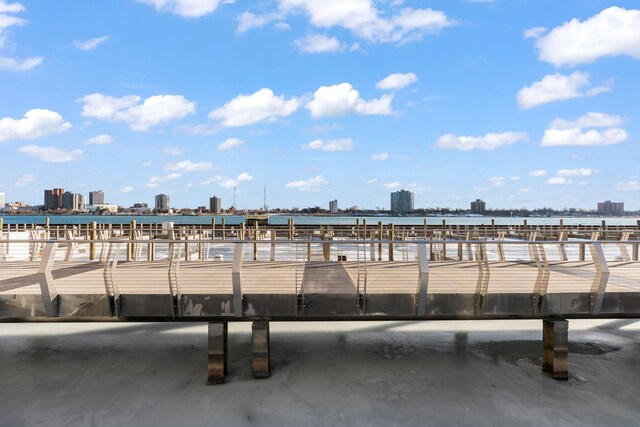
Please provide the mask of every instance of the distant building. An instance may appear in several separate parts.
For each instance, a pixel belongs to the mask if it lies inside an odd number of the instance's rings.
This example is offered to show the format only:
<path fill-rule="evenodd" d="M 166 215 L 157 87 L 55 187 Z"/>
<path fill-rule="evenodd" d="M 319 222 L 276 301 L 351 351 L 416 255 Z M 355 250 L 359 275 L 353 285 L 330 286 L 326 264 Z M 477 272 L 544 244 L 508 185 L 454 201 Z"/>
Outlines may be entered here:
<path fill-rule="evenodd" d="M 86 199 L 84 195 L 80 194 L 78 194 L 78 210 L 82 211 L 86 211 Z"/>
<path fill-rule="evenodd" d="M 160 194 L 155 196 L 155 211 L 162 212 L 168 212 L 170 209 L 170 195 Z"/>
<path fill-rule="evenodd" d="M 329 202 L 329 209 L 330 213 L 337 213 L 338 211 L 338 202 L 337 200 L 333 200 Z"/>
<path fill-rule="evenodd" d="M 476 199 L 476 200 L 471 202 L 470 206 L 472 214 L 478 214 L 482 215 L 484 214 L 486 210 L 486 206 L 485 202 L 480 199 Z"/>
<path fill-rule="evenodd" d="M 6 197 L 5 193 L 0 193 L 0 210 L 4 209 L 6 201 Z"/>
<path fill-rule="evenodd" d="M 104 205 L 105 203 L 104 193 L 101 189 L 96 191 L 91 191 L 89 194 L 89 204 L 92 205 Z"/>
<path fill-rule="evenodd" d="M 63 199 L 64 189 L 60 188 L 55 188 L 52 190 L 44 190 L 44 210 L 57 210 L 62 208 L 63 204 Z"/>
<path fill-rule="evenodd" d="M 597 204 L 597 213 L 600 215 L 621 216 L 624 215 L 624 202 L 613 202 L 609 201 L 602 202 Z"/>
<path fill-rule="evenodd" d="M 66 191 L 62 196 L 62 207 L 63 209 L 74 210 L 78 210 L 78 195 L 77 193 L 73 193 L 69 191 Z"/>
<path fill-rule="evenodd" d="M 411 213 L 414 209 L 414 193 L 404 190 L 397 190 L 391 194 L 391 212 L 398 214 L 404 214 Z"/>
<path fill-rule="evenodd" d="M 210 198 L 209 212 L 216 214 L 220 214 L 222 210 L 221 198 L 214 196 Z"/>
<path fill-rule="evenodd" d="M 146 203 L 134 203 L 134 206 L 133 204 L 132 208 L 137 209 L 141 209 L 148 208 L 148 204 Z"/>

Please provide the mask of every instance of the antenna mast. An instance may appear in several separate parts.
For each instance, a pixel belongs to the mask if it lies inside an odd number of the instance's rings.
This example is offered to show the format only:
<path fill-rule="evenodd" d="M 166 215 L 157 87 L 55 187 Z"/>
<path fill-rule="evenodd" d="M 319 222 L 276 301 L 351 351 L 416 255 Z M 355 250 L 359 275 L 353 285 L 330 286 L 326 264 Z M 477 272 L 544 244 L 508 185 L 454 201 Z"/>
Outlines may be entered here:
<path fill-rule="evenodd" d="M 233 192 L 233 202 L 232 206 L 235 211 L 236 207 L 236 188 L 234 185 Z"/>

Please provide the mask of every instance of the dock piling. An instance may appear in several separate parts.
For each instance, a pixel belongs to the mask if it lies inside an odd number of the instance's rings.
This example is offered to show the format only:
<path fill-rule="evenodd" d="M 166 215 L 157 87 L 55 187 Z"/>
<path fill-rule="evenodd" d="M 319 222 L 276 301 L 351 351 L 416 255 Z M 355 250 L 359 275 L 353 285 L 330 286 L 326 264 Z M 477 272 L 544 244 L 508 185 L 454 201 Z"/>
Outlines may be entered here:
<path fill-rule="evenodd" d="M 254 378 L 268 378 L 270 375 L 270 341 L 269 322 L 264 320 L 254 321 L 252 325 L 252 341 L 253 363 L 253 372 Z"/>
<path fill-rule="evenodd" d="M 228 322 L 210 322 L 208 330 L 208 384 L 212 385 L 225 383 L 225 378 L 228 372 Z"/>
<path fill-rule="evenodd" d="M 554 379 L 564 380 L 568 380 L 568 320 L 543 320 L 543 371 L 551 373 Z"/>

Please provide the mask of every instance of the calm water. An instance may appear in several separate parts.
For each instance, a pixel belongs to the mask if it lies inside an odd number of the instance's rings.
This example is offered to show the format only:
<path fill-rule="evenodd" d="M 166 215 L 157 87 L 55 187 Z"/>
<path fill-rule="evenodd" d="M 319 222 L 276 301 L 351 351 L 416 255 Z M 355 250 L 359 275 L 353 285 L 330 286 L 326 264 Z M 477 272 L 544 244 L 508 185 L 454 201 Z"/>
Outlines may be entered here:
<path fill-rule="evenodd" d="M 47 217 L 52 225 L 75 224 L 87 224 L 93 221 L 102 224 L 129 224 L 133 219 L 139 224 L 149 224 L 167 222 L 172 222 L 176 224 L 210 224 L 214 217 L 219 225 L 223 217 L 227 225 L 237 225 L 245 220 L 245 216 L 173 216 L 167 215 L 157 216 L 129 215 L 105 216 L 77 215 L 52 215 L 46 216 L 36 215 L 34 216 L 0 216 L 6 224 L 44 224 Z M 425 217 L 394 217 L 388 216 L 366 217 L 286 216 L 270 216 L 269 223 L 273 225 L 286 225 L 289 218 L 293 218 L 296 224 L 305 225 L 355 225 L 357 219 L 366 219 L 368 224 L 374 224 L 380 221 L 386 224 L 391 223 L 401 225 L 422 225 Z M 588 218 L 560 218 L 561 217 L 547 218 L 500 217 L 495 219 L 496 225 L 518 225 L 527 220 L 529 225 L 555 225 L 562 219 L 566 225 L 599 225 L 604 219 L 608 225 L 636 225 L 640 218 L 634 217 L 621 218 L 617 217 L 605 218 L 600 217 Z M 444 219 L 449 225 L 490 225 L 492 217 L 427 217 L 428 225 L 440 225 Z"/>

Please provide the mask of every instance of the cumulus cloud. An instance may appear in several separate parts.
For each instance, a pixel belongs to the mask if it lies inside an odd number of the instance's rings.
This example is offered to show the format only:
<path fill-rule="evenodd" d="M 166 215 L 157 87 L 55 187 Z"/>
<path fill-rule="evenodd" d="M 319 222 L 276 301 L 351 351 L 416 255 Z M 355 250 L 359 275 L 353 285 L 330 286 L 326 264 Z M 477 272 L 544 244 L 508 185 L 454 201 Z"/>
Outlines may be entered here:
<path fill-rule="evenodd" d="M 548 30 L 546 27 L 536 27 L 528 29 L 527 29 L 523 31 L 523 37 L 526 39 L 531 39 L 529 38 L 537 39 Z"/>
<path fill-rule="evenodd" d="M 524 132 L 505 132 L 503 133 L 489 133 L 483 136 L 458 136 L 454 134 L 447 134 L 439 138 L 435 145 L 444 149 L 454 149 L 462 151 L 467 151 L 475 149 L 491 150 L 521 141 L 528 141 L 528 135 Z"/>
<path fill-rule="evenodd" d="M 167 181 L 174 180 L 182 176 L 182 174 L 180 173 L 174 172 L 161 177 L 159 176 L 153 176 L 151 177 L 146 185 L 146 187 L 151 188 L 155 188 L 159 186 L 159 184 Z"/>
<path fill-rule="evenodd" d="M 507 178 L 503 176 L 494 176 L 488 179 L 491 185 L 498 187 L 503 186 L 506 184 L 506 180 Z"/>
<path fill-rule="evenodd" d="M 543 169 L 541 170 L 536 170 L 529 172 L 529 176 L 535 177 L 539 177 L 544 176 L 547 174 L 547 171 Z"/>
<path fill-rule="evenodd" d="M 383 186 L 385 189 L 392 190 L 400 188 L 402 184 L 398 181 L 392 181 L 394 182 L 390 182 L 383 184 Z"/>
<path fill-rule="evenodd" d="M 293 42 L 294 46 L 302 53 L 324 53 L 337 52 L 345 48 L 345 47 L 337 38 L 328 36 L 321 34 L 310 34 L 306 36 L 298 39 Z"/>
<path fill-rule="evenodd" d="M 398 73 L 393 73 L 376 83 L 376 88 L 386 90 L 400 89 L 410 85 L 414 83 L 418 80 L 417 75 L 411 72 L 406 74 Z"/>
<path fill-rule="evenodd" d="M 45 162 L 51 162 L 58 163 L 74 161 L 80 159 L 84 151 L 77 149 L 68 151 L 57 147 L 50 146 L 48 147 L 32 145 L 27 145 L 19 148 L 18 151 L 29 155 Z"/>
<path fill-rule="evenodd" d="M 134 187 L 132 186 L 126 186 L 120 189 L 121 194 L 122 193 L 128 193 L 133 191 L 134 189 Z"/>
<path fill-rule="evenodd" d="M 283 95 L 277 97 L 272 90 L 267 88 L 263 88 L 250 95 L 240 95 L 227 102 L 224 106 L 216 109 L 209 113 L 209 118 L 216 120 L 221 120 L 223 125 L 229 127 L 236 127 L 249 125 L 264 121 L 272 122 L 275 121 L 280 117 L 287 117 L 298 109 L 300 103 L 297 98 L 291 98 L 287 100 Z"/>
<path fill-rule="evenodd" d="M 175 163 L 166 165 L 164 169 L 168 171 L 180 171 L 185 172 L 200 171 L 204 171 L 213 169 L 213 164 L 209 162 L 193 162 L 190 160 L 185 160 Z"/>
<path fill-rule="evenodd" d="M 191 18 L 198 18 L 210 14 L 216 10 L 221 4 L 234 3 L 234 0 L 136 0 L 141 3 L 151 5 L 158 11 L 163 12 L 167 12 L 184 17 Z"/>
<path fill-rule="evenodd" d="M 531 86 L 522 88 L 518 93 L 516 98 L 519 106 L 523 109 L 528 109 L 551 102 L 565 100 L 582 97 L 589 97 L 611 90 L 611 86 L 607 85 L 592 87 L 590 82 L 588 73 L 577 71 L 569 75 L 555 74 L 546 76 L 541 80 L 534 83 Z"/>
<path fill-rule="evenodd" d="M 380 153 L 375 153 L 371 155 L 371 159 L 374 160 L 379 161 L 383 161 L 388 160 L 389 156 L 389 153 L 387 152 L 382 152 Z"/>
<path fill-rule="evenodd" d="M 324 141 L 324 140 L 317 139 L 303 146 L 306 149 L 328 151 L 350 151 L 353 147 L 353 143 L 351 138 L 345 138 L 341 139 L 333 139 Z"/>
<path fill-rule="evenodd" d="M 34 139 L 49 135 L 61 133 L 66 131 L 73 126 L 69 123 L 64 121 L 63 117 L 59 113 L 45 109 L 33 109 L 26 112 L 23 119 L 15 119 L 7 117 L 0 119 L 0 142 L 15 139 L 25 139 L 27 140 Z"/>
<path fill-rule="evenodd" d="M 626 55 L 640 60 L 640 10 L 628 9 L 613 6 L 603 10 L 592 17 L 582 22 L 578 19 L 573 19 L 553 29 L 546 35 L 536 40 L 536 46 L 539 50 L 539 59 L 548 62 L 558 66 L 591 63 L 602 57 Z"/>
<path fill-rule="evenodd" d="M 595 172 L 593 169 L 589 168 L 576 168 L 574 169 L 561 169 L 557 172 L 556 176 L 560 177 L 575 176 L 590 176 L 594 174 Z"/>
<path fill-rule="evenodd" d="M 94 137 L 90 138 L 85 141 L 85 144 L 90 145 L 99 145 L 108 144 L 112 143 L 113 140 L 111 136 L 107 134 L 101 134 Z"/>
<path fill-rule="evenodd" d="M 219 176 L 212 179 L 214 181 L 218 181 L 220 186 L 224 188 L 231 188 L 239 186 L 241 182 L 247 182 L 253 180 L 253 176 L 246 172 L 245 172 L 238 175 L 235 179 L 231 178 L 221 177 Z"/>
<path fill-rule="evenodd" d="M 631 180 L 629 181 L 616 183 L 615 188 L 619 191 L 627 191 L 636 192 L 640 191 L 640 181 L 635 180 Z"/>
<path fill-rule="evenodd" d="M 24 187 L 31 183 L 36 181 L 36 177 L 31 174 L 23 174 L 22 176 L 17 179 L 14 185 L 16 187 Z"/>
<path fill-rule="evenodd" d="M 354 113 L 362 115 L 388 115 L 392 113 L 391 102 L 393 98 L 391 95 L 384 95 L 380 98 L 366 101 L 361 98 L 359 91 L 353 88 L 348 82 L 330 86 L 322 86 L 313 93 L 313 99 L 304 106 L 310 111 L 313 118 L 329 117 L 346 115 L 348 113 Z"/>
<path fill-rule="evenodd" d="M 428 34 L 436 34 L 446 27 L 452 26 L 456 23 L 449 19 L 444 12 L 431 9 L 421 9 L 403 8 L 397 13 L 386 14 L 373 4 L 372 0 L 279 0 L 279 10 L 283 17 L 292 13 L 301 13 L 307 16 L 311 25 L 318 28 L 328 28 L 339 27 L 350 31 L 354 36 L 372 43 L 403 42 L 420 39 Z"/>
<path fill-rule="evenodd" d="M 4 47 L 5 40 L 7 36 L 7 29 L 14 26 L 18 26 L 26 24 L 26 20 L 13 15 L 25 11 L 24 6 L 18 3 L 7 3 L 3 0 L 0 0 L 0 50 Z M 44 58 L 40 56 L 28 58 L 21 60 L 0 55 L 0 70 L 18 72 L 27 71 L 41 64 Z"/>
<path fill-rule="evenodd" d="M 321 175 L 317 175 L 317 176 L 306 180 L 302 180 L 290 182 L 286 184 L 286 188 L 290 188 L 297 189 L 304 192 L 316 192 L 320 190 L 324 186 L 329 185 L 325 178 Z"/>
<path fill-rule="evenodd" d="M 95 49 L 106 42 L 111 37 L 108 35 L 94 38 L 84 41 L 74 41 L 74 46 L 79 49 L 83 51 L 89 51 Z"/>
<path fill-rule="evenodd" d="M 244 141 L 238 138 L 228 138 L 217 146 L 219 150 L 224 151 L 224 150 L 228 150 L 239 146 L 245 143 L 244 142 Z"/>
<path fill-rule="evenodd" d="M 146 131 L 157 125 L 179 119 L 195 112 L 195 104 L 181 95 L 158 95 L 147 98 L 142 102 L 140 96 L 130 95 L 119 98 L 96 93 L 82 97 L 79 101 L 84 102 L 82 116 L 127 123 L 133 131 Z"/>
<path fill-rule="evenodd" d="M 541 145 L 544 146 L 600 146 L 617 144 L 625 141 L 629 138 L 627 132 L 623 129 L 616 127 L 623 123 L 623 118 L 616 115 L 610 115 L 602 113 L 590 112 L 573 121 L 561 119 L 557 119 L 552 122 L 549 128 L 545 130 Z M 599 130 L 594 128 L 608 128 L 603 130 Z"/>
<path fill-rule="evenodd" d="M 569 183 L 571 182 L 564 177 L 551 177 L 545 182 L 550 185 L 564 185 Z"/>
<path fill-rule="evenodd" d="M 181 156 L 184 152 L 181 148 L 177 147 L 164 147 L 162 150 L 163 153 L 166 154 L 174 156 Z"/>

